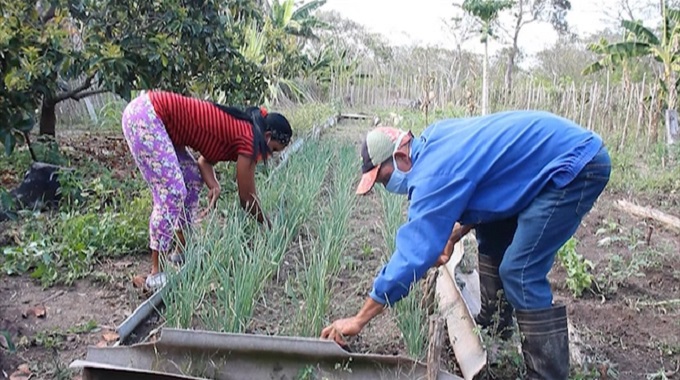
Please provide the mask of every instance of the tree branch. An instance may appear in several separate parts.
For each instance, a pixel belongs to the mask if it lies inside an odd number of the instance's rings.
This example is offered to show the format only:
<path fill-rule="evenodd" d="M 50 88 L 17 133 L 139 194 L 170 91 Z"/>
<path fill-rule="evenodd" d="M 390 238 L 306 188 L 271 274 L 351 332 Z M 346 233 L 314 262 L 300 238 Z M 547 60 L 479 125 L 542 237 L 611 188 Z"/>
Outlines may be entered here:
<path fill-rule="evenodd" d="M 103 93 L 108 92 L 108 89 L 95 89 L 97 90 L 93 90 L 81 92 L 72 96 L 71 99 L 78 101 L 79 101 L 84 98 L 91 96 L 97 95 Z"/>
<path fill-rule="evenodd" d="M 78 94 L 88 89 L 91 85 L 92 80 L 94 79 L 94 75 L 91 75 L 79 86 L 66 92 L 56 96 L 53 100 L 55 104 L 67 99 L 71 99 L 80 100 L 76 98 Z"/>

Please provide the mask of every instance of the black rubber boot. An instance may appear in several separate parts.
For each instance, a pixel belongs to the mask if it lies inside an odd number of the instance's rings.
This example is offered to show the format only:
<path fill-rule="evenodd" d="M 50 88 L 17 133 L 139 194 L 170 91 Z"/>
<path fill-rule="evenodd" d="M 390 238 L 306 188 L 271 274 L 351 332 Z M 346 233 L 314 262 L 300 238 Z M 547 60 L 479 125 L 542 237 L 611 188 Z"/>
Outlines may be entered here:
<path fill-rule="evenodd" d="M 480 285 L 481 307 L 480 312 L 475 319 L 477 324 L 486 329 L 494 336 L 498 336 L 507 341 L 513 334 L 513 308 L 508 302 L 503 291 L 503 287 L 498 270 L 499 265 L 493 261 L 490 257 L 483 255 L 479 255 L 479 267 Z"/>
<path fill-rule="evenodd" d="M 555 306 L 548 309 L 536 310 L 516 310 L 517 320 L 522 337 L 522 350 L 527 370 L 527 380 L 567 380 L 570 368 L 570 360 L 567 315 L 566 306 Z"/>

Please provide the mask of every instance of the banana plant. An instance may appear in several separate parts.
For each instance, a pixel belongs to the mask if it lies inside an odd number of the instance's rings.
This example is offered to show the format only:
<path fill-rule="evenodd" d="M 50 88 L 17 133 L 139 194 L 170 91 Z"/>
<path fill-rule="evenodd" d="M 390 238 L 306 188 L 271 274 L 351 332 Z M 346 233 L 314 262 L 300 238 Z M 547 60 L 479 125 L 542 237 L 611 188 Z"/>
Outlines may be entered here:
<path fill-rule="evenodd" d="M 667 109 L 675 110 L 677 105 L 677 91 L 678 73 L 680 69 L 680 9 L 669 9 L 663 0 L 662 5 L 662 27 L 659 35 L 639 21 L 624 20 L 621 25 L 633 38 L 627 41 L 612 43 L 604 40 L 588 46 L 589 50 L 599 55 L 600 59 L 586 67 L 583 71 L 584 75 L 592 74 L 606 68 L 619 68 L 632 58 L 650 57 L 663 65 L 663 73 L 659 79 L 665 94 Z"/>
<path fill-rule="evenodd" d="M 285 30 L 288 34 L 306 39 L 318 39 L 315 33 L 315 29 L 324 28 L 328 27 L 326 23 L 314 16 L 314 12 L 325 4 L 327 0 L 314 0 L 304 4 L 296 9 L 294 0 L 284 0 L 281 2 L 278 0 L 273 0 L 271 4 L 269 17 L 272 22 L 274 27 Z"/>

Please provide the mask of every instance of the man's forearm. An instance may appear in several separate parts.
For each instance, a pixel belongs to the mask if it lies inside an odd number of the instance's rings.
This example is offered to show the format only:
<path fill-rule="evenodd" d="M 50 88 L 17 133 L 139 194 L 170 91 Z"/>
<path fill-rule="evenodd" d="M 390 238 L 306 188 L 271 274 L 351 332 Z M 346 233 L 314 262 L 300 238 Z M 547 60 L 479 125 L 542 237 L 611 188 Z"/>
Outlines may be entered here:
<path fill-rule="evenodd" d="M 360 310 L 355 317 L 360 324 L 364 326 L 371 320 L 378 315 L 384 310 L 385 306 L 377 302 L 372 298 L 368 297 Z"/>
<path fill-rule="evenodd" d="M 453 228 L 451 234 L 449 238 L 449 242 L 453 244 L 457 243 L 461 239 L 475 227 L 472 225 L 462 225 L 458 223 L 456 223 Z"/>

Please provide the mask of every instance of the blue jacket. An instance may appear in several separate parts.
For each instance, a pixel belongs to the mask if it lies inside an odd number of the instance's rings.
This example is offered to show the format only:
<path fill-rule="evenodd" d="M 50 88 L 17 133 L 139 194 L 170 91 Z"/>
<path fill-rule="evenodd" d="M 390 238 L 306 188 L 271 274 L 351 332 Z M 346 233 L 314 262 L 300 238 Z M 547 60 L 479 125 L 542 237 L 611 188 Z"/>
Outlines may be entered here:
<path fill-rule="evenodd" d="M 411 285 L 423 276 L 437 260 L 445 245 L 456 221 L 465 224 L 479 224 L 515 216 L 532 201 L 549 182 L 559 188 L 566 186 L 598 152 L 603 144 L 601 137 L 567 119 L 543 111 L 508 111 L 480 117 L 441 120 L 429 126 L 419 138 L 415 138 L 411 147 L 413 167 L 407 177 L 410 203 L 407 222 L 399 228 L 396 237 L 396 250 L 377 276 L 370 296 L 377 302 L 393 304 L 408 294 Z"/>

